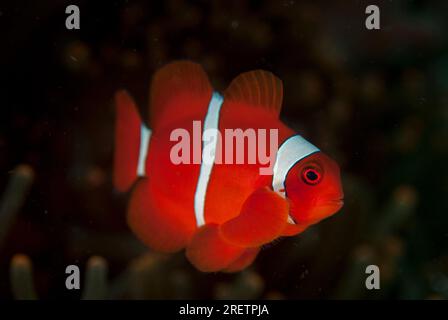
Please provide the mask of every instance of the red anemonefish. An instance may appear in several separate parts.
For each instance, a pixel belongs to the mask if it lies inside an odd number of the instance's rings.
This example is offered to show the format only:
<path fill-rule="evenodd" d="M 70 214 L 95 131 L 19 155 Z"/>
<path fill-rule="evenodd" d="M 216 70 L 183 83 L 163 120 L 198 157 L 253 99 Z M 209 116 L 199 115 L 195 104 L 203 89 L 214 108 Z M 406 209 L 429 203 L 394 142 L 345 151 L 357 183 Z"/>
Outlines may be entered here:
<path fill-rule="evenodd" d="M 151 83 L 149 102 L 149 122 L 142 122 L 133 99 L 123 90 L 116 94 L 116 115 L 114 167 L 114 186 L 120 191 L 126 191 L 134 185 L 128 209 L 128 223 L 135 234 L 149 247 L 159 252 L 175 252 L 185 248 L 187 258 L 198 269 L 204 272 L 226 271 L 231 272 L 242 270 L 253 262 L 261 247 L 279 237 L 297 235 L 311 225 L 337 212 L 343 206 L 343 193 L 338 165 L 316 147 L 282 123 L 279 118 L 283 96 L 282 82 L 270 72 L 259 70 L 244 73 L 235 78 L 222 95 L 214 91 L 202 66 L 191 62 L 181 61 L 166 65 L 156 72 Z M 204 131 L 208 129 L 254 129 L 277 130 L 279 148 L 275 150 L 273 168 L 270 174 L 260 175 L 261 163 L 182 163 L 173 163 L 170 155 L 177 142 L 172 139 L 172 132 L 180 127 L 193 135 L 192 124 L 195 120 L 200 122 Z"/>

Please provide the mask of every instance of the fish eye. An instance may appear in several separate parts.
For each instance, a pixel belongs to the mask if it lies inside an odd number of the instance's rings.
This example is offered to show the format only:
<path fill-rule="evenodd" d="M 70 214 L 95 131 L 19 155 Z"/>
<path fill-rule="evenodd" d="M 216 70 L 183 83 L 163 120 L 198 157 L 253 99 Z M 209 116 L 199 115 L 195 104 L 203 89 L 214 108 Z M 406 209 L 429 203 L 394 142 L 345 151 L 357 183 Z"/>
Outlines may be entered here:
<path fill-rule="evenodd" d="M 321 180 L 322 179 L 322 175 L 320 171 L 317 167 L 311 166 L 307 167 L 302 170 L 302 178 L 304 182 L 310 185 L 314 185 L 318 184 Z"/>

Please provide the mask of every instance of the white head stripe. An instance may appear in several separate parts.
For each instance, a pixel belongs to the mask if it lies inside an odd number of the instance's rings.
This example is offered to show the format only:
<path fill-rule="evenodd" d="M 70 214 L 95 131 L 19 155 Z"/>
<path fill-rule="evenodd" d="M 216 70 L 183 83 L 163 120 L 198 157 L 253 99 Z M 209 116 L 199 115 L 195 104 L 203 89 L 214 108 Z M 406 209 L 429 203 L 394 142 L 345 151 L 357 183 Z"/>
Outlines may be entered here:
<path fill-rule="evenodd" d="M 205 224 L 204 210 L 206 193 L 208 184 L 215 159 L 216 146 L 218 141 L 217 136 L 207 142 L 214 144 L 207 147 L 213 157 L 207 161 L 204 161 L 204 154 L 202 154 L 200 171 L 194 199 L 194 207 L 197 226 L 199 227 Z M 212 96 L 204 122 L 202 135 L 203 137 L 206 130 L 214 131 L 216 136 L 218 133 L 219 116 L 221 107 L 224 100 L 220 93 L 214 92 Z M 202 151 L 204 152 L 204 145 L 205 141 L 203 141 Z"/>
<path fill-rule="evenodd" d="M 140 140 L 140 149 L 138 162 L 137 171 L 137 176 L 142 177 L 146 175 L 145 168 L 147 155 L 148 151 L 149 143 L 152 131 L 143 124 L 141 125 Z"/>
<path fill-rule="evenodd" d="M 281 196 L 285 197 L 285 183 L 286 177 L 291 168 L 298 162 L 304 158 L 320 150 L 317 147 L 313 145 L 299 135 L 294 135 L 287 139 L 283 143 L 280 147 L 277 152 L 276 158 L 273 170 L 273 174 L 272 187 L 274 191 L 279 193 Z"/>

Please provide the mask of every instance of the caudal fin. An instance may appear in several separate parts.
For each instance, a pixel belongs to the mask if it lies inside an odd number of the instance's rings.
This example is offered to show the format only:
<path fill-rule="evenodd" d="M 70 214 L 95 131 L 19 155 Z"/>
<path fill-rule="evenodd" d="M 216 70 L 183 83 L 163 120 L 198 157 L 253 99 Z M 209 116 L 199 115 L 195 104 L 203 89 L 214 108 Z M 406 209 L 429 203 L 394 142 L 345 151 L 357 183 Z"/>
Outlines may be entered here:
<path fill-rule="evenodd" d="M 117 92 L 115 96 L 116 110 L 115 138 L 114 167 L 113 181 L 115 188 L 119 191 L 123 192 L 128 190 L 139 176 L 145 176 L 146 157 L 148 149 L 149 140 L 151 132 L 142 122 L 134 101 L 126 91 L 122 90 Z"/>

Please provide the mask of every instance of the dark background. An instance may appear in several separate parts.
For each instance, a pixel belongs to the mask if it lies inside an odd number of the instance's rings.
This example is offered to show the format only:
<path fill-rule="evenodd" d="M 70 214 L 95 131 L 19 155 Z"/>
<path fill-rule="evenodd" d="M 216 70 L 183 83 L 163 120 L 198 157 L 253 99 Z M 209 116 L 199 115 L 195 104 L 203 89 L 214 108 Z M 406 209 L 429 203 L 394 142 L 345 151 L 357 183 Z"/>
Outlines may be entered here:
<path fill-rule="evenodd" d="M 135 299 L 146 298 L 308 298 L 429 299 L 448 298 L 447 211 L 448 176 L 446 168 L 448 157 L 448 2 L 440 1 L 200 1 L 3 1 L 0 5 L 0 190 L 6 190 L 21 164 L 27 165 L 25 173 L 34 177 L 31 189 L 12 218 L 0 217 L 0 271 L 0 299 L 12 299 L 10 263 L 16 253 L 26 254 L 33 263 L 33 282 L 39 298 L 79 299 L 83 290 L 68 291 L 65 287 L 65 267 L 72 263 L 80 266 L 84 287 L 86 264 L 90 256 L 101 255 L 108 264 L 108 286 L 103 297 Z M 111 182 L 114 116 L 112 98 L 116 89 L 127 88 L 136 99 L 145 115 L 150 78 L 157 68 L 175 59 L 189 59 L 202 64 L 216 88 L 222 90 L 240 72 L 261 68 L 274 72 L 284 81 L 285 92 L 282 119 L 335 159 L 341 165 L 346 201 L 341 212 L 299 236 L 279 241 L 265 248 L 250 269 L 238 274 L 203 274 L 192 268 L 182 253 L 167 257 L 146 250 L 128 229 L 124 218 L 128 196 L 115 193 Z M 381 271 L 381 290 L 367 291 L 364 286 L 365 269 L 368 264 L 377 264 Z M 365 28 L 365 7 L 370 4 L 378 4 L 381 11 L 381 30 L 369 31 Z M 65 8 L 68 4 L 78 4 L 81 14 L 81 30 L 67 30 Z M 5 195 L 1 200 L 7 209 L 10 198 Z"/>

